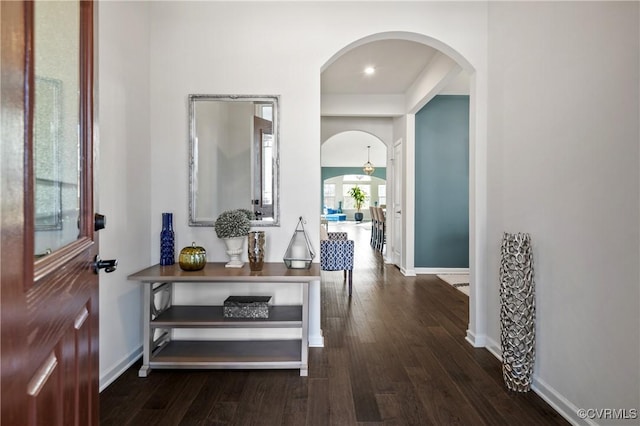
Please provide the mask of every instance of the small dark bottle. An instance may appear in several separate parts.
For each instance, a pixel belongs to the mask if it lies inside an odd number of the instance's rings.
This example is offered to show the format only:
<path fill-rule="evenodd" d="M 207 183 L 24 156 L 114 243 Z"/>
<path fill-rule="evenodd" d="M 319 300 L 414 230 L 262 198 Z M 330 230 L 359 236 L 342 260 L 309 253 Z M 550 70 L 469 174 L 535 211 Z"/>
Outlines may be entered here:
<path fill-rule="evenodd" d="M 175 238 L 173 228 L 173 213 L 162 213 L 162 230 L 160 236 L 161 247 L 160 252 L 160 265 L 173 265 L 175 262 Z"/>

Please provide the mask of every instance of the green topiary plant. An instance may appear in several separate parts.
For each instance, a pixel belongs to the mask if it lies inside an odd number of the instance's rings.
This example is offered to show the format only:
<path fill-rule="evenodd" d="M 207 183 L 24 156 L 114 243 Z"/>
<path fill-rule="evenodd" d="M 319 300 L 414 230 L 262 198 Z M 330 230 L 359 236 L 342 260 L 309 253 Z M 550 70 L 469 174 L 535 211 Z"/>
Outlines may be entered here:
<path fill-rule="evenodd" d="M 366 194 L 361 188 L 356 185 L 350 189 L 349 188 L 348 195 L 353 198 L 355 206 L 357 211 L 360 212 L 361 209 L 366 199 Z"/>
<path fill-rule="evenodd" d="M 215 230 L 218 238 L 225 238 L 242 237 L 248 235 L 250 228 L 250 217 L 254 216 L 251 211 L 244 209 L 236 209 L 234 210 L 229 210 L 225 211 L 219 215 L 215 222 Z"/>
<path fill-rule="evenodd" d="M 252 211 L 248 209 L 246 209 L 240 208 L 242 209 L 237 209 L 237 211 L 241 212 L 246 215 L 249 221 L 254 220 L 255 218 L 255 213 Z"/>

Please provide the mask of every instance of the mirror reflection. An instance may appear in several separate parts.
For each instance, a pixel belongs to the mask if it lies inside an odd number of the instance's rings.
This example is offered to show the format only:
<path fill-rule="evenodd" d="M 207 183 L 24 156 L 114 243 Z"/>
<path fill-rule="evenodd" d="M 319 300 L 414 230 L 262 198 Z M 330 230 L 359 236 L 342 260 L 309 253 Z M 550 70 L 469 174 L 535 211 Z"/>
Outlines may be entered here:
<path fill-rule="evenodd" d="M 68 1 L 64 2 L 34 2 L 34 50 L 35 94 L 33 127 L 34 209 L 34 241 L 36 258 L 49 254 L 76 240 L 79 236 L 80 200 L 79 195 L 80 182 L 79 165 L 80 152 L 79 137 L 80 100 L 79 96 L 80 80 L 79 46 L 80 18 L 79 2 Z"/>
<path fill-rule="evenodd" d="M 256 216 L 252 226 L 279 226 L 278 197 L 278 96 L 189 95 L 190 188 L 189 209 L 189 226 L 213 226 L 218 215 L 226 210 L 244 208 L 254 211 Z"/>

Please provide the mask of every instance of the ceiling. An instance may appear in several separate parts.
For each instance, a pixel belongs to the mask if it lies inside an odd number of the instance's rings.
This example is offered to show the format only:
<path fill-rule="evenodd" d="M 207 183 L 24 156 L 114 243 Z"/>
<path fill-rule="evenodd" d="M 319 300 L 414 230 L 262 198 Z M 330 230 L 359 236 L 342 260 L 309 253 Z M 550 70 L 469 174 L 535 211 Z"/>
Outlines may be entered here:
<path fill-rule="evenodd" d="M 321 95 L 404 95 L 420 75 L 428 69 L 431 62 L 440 51 L 424 44 L 406 40 L 393 39 L 375 41 L 353 48 L 339 57 L 321 73 Z M 378 138 L 362 131 L 346 131 L 330 137 L 322 146 L 322 167 L 330 167 L 361 166 L 366 161 L 369 145 L 372 164 L 379 166 L 386 164 L 387 148 Z M 468 73 L 462 72 L 451 83 L 439 93 L 443 94 L 469 94 Z M 375 72 L 369 76 L 364 71 L 366 67 L 375 67 Z"/>
<path fill-rule="evenodd" d="M 438 50 L 421 43 L 404 40 L 381 40 L 368 43 L 350 50 L 335 60 L 321 75 L 321 89 L 323 94 L 403 94 L 427 66 Z M 366 75 L 363 70 L 368 66 L 375 67 L 375 73 L 371 75 Z"/>
<path fill-rule="evenodd" d="M 403 95 L 423 72 L 427 70 L 431 62 L 440 51 L 422 43 L 406 40 L 378 40 L 353 48 L 339 57 L 321 73 L 321 95 Z M 387 147 L 380 139 L 362 131 L 345 131 L 329 138 L 322 146 L 322 167 L 344 167 L 363 166 L 369 152 L 373 165 L 386 166 Z M 440 94 L 469 94 L 469 81 L 467 72 L 461 72 Z M 365 67 L 375 67 L 375 72 L 370 75 L 364 74 Z"/>

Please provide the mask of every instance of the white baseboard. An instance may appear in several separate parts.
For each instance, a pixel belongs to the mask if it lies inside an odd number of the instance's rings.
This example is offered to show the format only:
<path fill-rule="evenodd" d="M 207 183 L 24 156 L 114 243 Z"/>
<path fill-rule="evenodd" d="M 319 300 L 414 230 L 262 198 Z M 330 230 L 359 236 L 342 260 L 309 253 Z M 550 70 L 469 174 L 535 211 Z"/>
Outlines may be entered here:
<path fill-rule="evenodd" d="M 590 420 L 581 419 L 577 414 L 579 408 L 577 407 L 544 381 L 534 373 L 533 377 L 531 389 L 564 418 L 572 424 L 578 426 L 587 425 L 594 426 L 598 424 Z M 501 345 L 492 339 L 485 336 L 485 348 L 502 363 L 501 350 Z M 470 341 L 468 332 L 467 340 Z"/>
<path fill-rule="evenodd" d="M 431 274 L 435 275 L 440 274 L 469 274 L 469 268 L 415 268 L 415 272 L 420 275 L 425 274 Z"/>
<path fill-rule="evenodd" d="M 324 339 L 323 335 L 318 335 L 320 336 L 309 336 L 308 341 L 308 346 L 311 347 L 324 347 Z"/>
<path fill-rule="evenodd" d="M 101 392 L 105 389 L 142 356 L 143 350 L 141 345 L 132 352 L 124 357 L 120 362 L 113 367 L 105 374 L 100 377 L 99 384 L 99 392 Z"/>
<path fill-rule="evenodd" d="M 501 362 L 502 362 L 502 352 L 501 345 L 497 342 L 491 338 L 487 337 L 486 340 L 486 349 L 491 353 Z"/>
<path fill-rule="evenodd" d="M 577 407 L 544 381 L 534 374 L 533 378 L 532 389 L 536 393 L 562 416 L 573 425 L 591 425 L 596 426 L 599 424 L 589 419 L 583 419 L 578 416 L 579 407 Z"/>
<path fill-rule="evenodd" d="M 476 348 L 485 348 L 501 362 L 502 362 L 501 353 L 501 348 L 499 344 L 485 334 L 474 334 L 471 330 L 467 330 L 466 338 L 464 339 L 469 343 Z"/>
<path fill-rule="evenodd" d="M 411 269 L 400 268 L 400 270 L 404 277 L 405 276 L 412 277 L 416 276 L 415 270 Z"/>
<path fill-rule="evenodd" d="M 466 333 L 466 337 L 465 340 L 470 343 L 473 347 L 477 348 L 481 348 L 486 346 L 486 335 L 478 335 L 472 332 L 471 330 L 467 329 Z"/>

